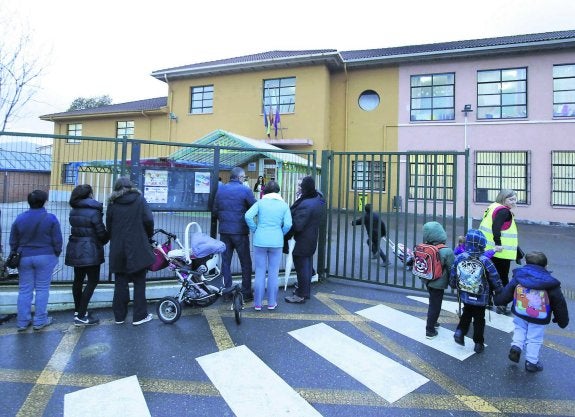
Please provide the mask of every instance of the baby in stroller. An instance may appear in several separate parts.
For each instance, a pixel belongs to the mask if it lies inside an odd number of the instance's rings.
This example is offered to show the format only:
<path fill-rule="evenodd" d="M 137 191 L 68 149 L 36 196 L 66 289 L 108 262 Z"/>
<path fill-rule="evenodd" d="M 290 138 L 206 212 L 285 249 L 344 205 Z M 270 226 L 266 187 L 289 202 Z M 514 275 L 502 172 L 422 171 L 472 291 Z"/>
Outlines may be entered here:
<path fill-rule="evenodd" d="M 224 243 L 203 233 L 198 223 L 192 222 L 186 226 L 184 244 L 173 234 L 161 229 L 155 230 L 151 242 L 157 259 L 149 268 L 152 272 L 167 268 L 175 272 L 177 278 L 181 285 L 176 295 L 164 297 L 158 301 L 156 310 L 161 321 L 165 323 L 175 323 L 181 315 L 183 302 L 187 305 L 203 307 L 213 304 L 221 295 L 232 294 L 232 305 L 238 325 L 241 320 L 241 309 L 243 309 L 243 300 L 239 284 L 228 288 L 219 288 L 209 283 L 221 275 L 220 266 L 220 255 L 226 248 Z M 165 235 L 166 239 L 163 243 L 159 243 L 154 237 L 159 234 Z"/>

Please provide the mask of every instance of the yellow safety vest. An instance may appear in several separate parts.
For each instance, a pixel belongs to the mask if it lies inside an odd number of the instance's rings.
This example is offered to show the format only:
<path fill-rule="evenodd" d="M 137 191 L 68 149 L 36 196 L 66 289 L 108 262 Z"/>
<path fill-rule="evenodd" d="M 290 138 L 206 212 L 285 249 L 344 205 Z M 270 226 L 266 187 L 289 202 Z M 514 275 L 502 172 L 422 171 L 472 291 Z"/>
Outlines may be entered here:
<path fill-rule="evenodd" d="M 512 213 L 512 219 L 509 228 L 505 230 L 501 229 L 501 245 L 503 249 L 501 252 L 495 252 L 494 257 L 505 259 L 515 260 L 517 257 L 518 240 L 517 227 Z M 495 245 L 492 228 L 493 224 L 493 212 L 499 207 L 506 207 L 496 202 L 490 205 L 485 211 L 483 219 L 479 227 L 479 229 L 485 236 L 487 240 L 486 250 L 494 249 Z"/>

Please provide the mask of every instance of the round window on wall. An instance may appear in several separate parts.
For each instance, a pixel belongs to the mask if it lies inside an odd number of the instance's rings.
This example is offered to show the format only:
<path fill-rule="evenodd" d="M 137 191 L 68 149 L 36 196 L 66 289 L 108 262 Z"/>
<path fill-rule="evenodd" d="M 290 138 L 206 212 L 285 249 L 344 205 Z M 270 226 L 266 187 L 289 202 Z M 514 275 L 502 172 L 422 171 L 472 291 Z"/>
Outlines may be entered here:
<path fill-rule="evenodd" d="M 371 90 L 366 90 L 360 94 L 358 102 L 360 108 L 366 111 L 371 111 L 375 109 L 379 105 L 380 101 L 380 97 L 375 91 Z"/>

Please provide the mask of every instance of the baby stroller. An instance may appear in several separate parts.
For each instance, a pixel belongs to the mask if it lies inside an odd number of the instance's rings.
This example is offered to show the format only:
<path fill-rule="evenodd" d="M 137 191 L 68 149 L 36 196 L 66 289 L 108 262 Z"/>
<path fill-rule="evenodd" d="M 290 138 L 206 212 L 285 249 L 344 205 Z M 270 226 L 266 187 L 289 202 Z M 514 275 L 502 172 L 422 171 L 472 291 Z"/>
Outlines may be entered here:
<path fill-rule="evenodd" d="M 391 250 L 404 265 L 407 270 L 411 269 L 413 265 L 413 253 L 411 249 L 405 246 L 401 243 L 395 244 L 395 242 L 390 239 L 386 237 L 382 237 L 383 240 L 388 242 Z"/>
<path fill-rule="evenodd" d="M 173 234 L 161 229 L 156 229 L 150 241 L 156 255 L 156 261 L 149 268 L 152 272 L 167 268 L 175 272 L 177 278 L 181 285 L 176 295 L 164 297 L 157 302 L 156 311 L 159 318 L 162 322 L 169 324 L 175 323 L 180 317 L 182 312 L 182 304 L 203 307 L 213 304 L 220 296 L 231 295 L 232 301 L 231 308 L 234 312 L 236 323 L 241 324 L 241 313 L 244 303 L 240 285 L 236 284 L 229 288 L 219 288 L 209 283 L 220 276 L 220 255 L 225 249 L 225 244 L 202 233 L 201 228 L 197 222 L 191 222 L 186 226 L 184 244 Z M 155 237 L 162 234 L 166 239 L 163 243 L 158 242 Z"/>

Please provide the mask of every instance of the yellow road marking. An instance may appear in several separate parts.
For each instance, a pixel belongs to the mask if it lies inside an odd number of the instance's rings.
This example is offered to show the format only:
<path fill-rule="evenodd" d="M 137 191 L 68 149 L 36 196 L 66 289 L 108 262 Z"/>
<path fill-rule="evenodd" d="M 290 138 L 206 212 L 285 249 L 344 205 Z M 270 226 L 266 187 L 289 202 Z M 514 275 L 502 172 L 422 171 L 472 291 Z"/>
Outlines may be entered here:
<path fill-rule="evenodd" d="M 235 347 L 234 343 L 222 320 L 218 310 L 211 308 L 203 309 L 203 313 L 207 321 L 219 351 Z"/>

